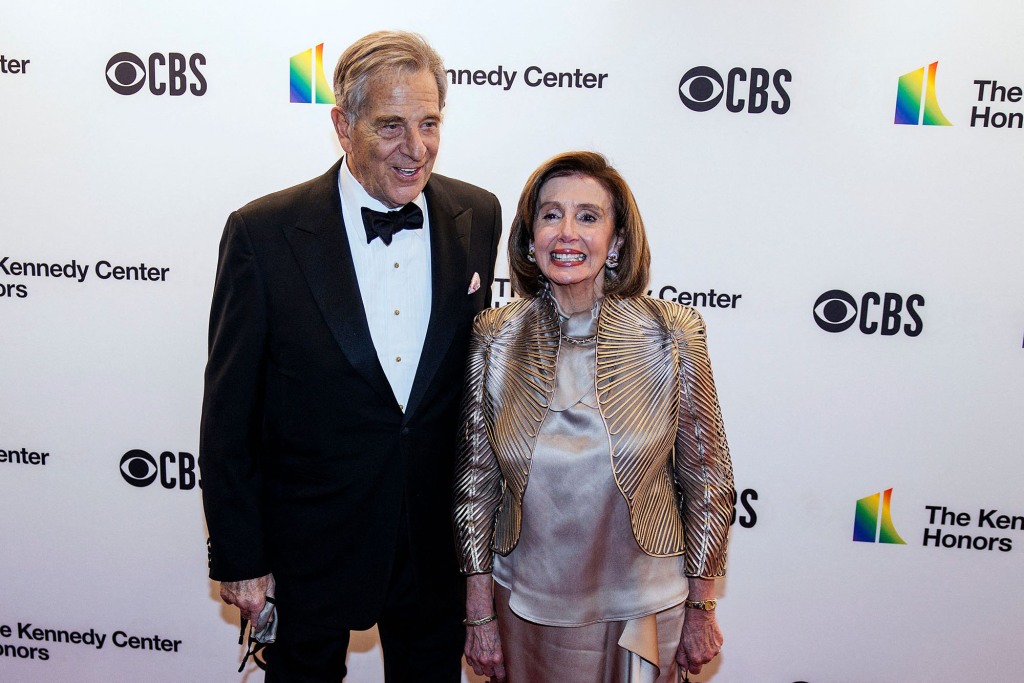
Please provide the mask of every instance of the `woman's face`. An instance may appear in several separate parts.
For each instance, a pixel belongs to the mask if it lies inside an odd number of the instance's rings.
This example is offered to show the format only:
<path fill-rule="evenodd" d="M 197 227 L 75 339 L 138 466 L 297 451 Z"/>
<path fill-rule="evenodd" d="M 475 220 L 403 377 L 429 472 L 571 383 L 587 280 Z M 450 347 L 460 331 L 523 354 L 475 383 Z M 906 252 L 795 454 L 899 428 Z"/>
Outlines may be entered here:
<path fill-rule="evenodd" d="M 537 265 L 542 273 L 552 285 L 557 298 L 559 287 L 578 295 L 592 291 L 599 297 L 603 292 L 605 261 L 613 247 L 617 252 L 622 240 L 615 237 L 614 217 L 611 196 L 598 181 L 588 176 L 576 175 L 553 178 L 544 183 L 539 193 L 537 214 L 533 224 L 533 240 Z"/>

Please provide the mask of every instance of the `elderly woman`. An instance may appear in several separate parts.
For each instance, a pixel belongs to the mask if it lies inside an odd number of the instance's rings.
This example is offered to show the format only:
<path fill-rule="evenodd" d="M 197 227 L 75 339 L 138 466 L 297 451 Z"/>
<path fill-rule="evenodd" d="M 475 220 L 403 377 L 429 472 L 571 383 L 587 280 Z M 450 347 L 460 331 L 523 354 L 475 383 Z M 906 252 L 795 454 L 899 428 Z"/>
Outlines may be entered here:
<path fill-rule="evenodd" d="M 510 683 L 672 681 L 679 666 L 695 674 L 718 653 L 723 640 L 715 619 L 715 578 L 723 575 L 734 491 L 731 462 L 706 347 L 704 322 L 695 309 L 643 296 L 649 273 L 650 253 L 639 211 L 625 181 L 598 153 L 574 152 L 553 157 L 533 173 L 522 193 L 507 247 L 514 288 L 523 298 L 480 314 L 474 323 L 458 456 L 454 512 L 462 572 L 467 573 L 466 658 L 477 673 Z"/>

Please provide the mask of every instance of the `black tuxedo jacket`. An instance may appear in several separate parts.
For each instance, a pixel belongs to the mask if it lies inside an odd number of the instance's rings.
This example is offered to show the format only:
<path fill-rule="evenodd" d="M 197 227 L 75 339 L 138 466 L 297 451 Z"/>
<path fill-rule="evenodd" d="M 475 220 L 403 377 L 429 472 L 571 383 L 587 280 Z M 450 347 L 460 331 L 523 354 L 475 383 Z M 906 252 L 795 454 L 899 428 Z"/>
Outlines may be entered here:
<path fill-rule="evenodd" d="M 372 343 L 358 288 L 374 284 L 357 282 L 342 216 L 337 179 L 341 161 L 321 177 L 252 202 L 229 216 L 222 239 L 212 305 L 200 442 L 203 499 L 210 537 L 210 575 L 213 580 L 233 581 L 275 574 L 279 614 L 294 627 L 315 634 L 370 627 L 378 618 L 389 580 L 404 505 L 417 590 L 449 611 L 461 592 L 451 521 L 455 441 L 469 335 L 474 315 L 490 303 L 490 287 L 501 228 L 500 207 L 493 193 L 434 173 L 424 189 L 430 220 L 432 303 L 423 350 L 406 411 L 400 410 Z M 481 288 L 467 295 L 473 273 L 479 274 Z"/>

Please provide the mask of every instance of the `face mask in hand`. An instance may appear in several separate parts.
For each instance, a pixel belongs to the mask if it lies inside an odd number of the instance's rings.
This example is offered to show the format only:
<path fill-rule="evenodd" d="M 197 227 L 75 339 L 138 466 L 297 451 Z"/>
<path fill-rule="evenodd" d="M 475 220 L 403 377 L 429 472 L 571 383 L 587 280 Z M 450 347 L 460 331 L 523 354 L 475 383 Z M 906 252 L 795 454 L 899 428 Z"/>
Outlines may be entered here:
<path fill-rule="evenodd" d="M 239 644 L 245 642 L 246 627 L 249 626 L 248 643 L 247 651 L 239 668 L 239 672 L 243 671 L 250 657 L 261 670 L 266 668 L 265 662 L 258 656 L 266 645 L 275 642 L 278 623 L 274 598 L 267 596 L 265 604 L 255 622 L 251 624 L 245 619 L 241 620 Z"/>

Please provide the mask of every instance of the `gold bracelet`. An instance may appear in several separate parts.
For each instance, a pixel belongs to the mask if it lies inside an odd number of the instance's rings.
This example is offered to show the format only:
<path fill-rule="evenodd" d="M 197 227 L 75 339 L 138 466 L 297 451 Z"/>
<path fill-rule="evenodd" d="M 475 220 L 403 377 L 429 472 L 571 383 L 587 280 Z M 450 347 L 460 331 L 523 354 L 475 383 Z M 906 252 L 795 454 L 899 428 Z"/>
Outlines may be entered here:
<path fill-rule="evenodd" d="M 495 613 L 488 616 L 479 619 L 471 620 L 467 618 L 463 620 L 463 624 L 467 626 L 480 626 L 491 622 L 497 620 L 497 614 Z"/>
<path fill-rule="evenodd" d="M 717 603 L 717 599 L 710 599 L 708 600 L 703 600 L 697 601 L 685 600 L 683 605 L 687 608 L 697 609 L 710 612 L 715 610 Z"/>

